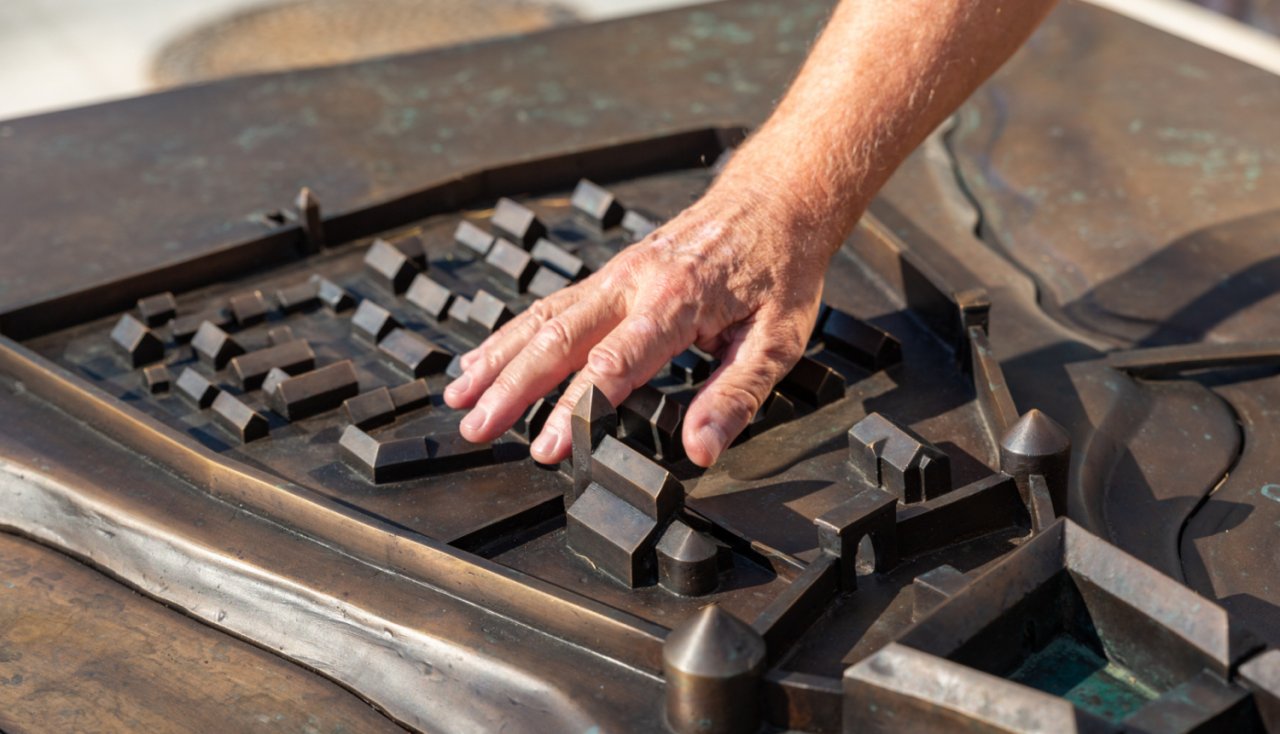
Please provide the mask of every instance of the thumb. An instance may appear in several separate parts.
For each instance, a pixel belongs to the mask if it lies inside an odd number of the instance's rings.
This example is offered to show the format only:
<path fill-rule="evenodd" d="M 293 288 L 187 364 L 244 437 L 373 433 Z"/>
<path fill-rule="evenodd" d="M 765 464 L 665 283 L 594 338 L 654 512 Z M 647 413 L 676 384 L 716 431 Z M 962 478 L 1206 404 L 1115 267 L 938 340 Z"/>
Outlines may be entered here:
<path fill-rule="evenodd" d="M 751 421 L 775 385 L 793 367 L 803 352 L 805 341 L 799 331 L 783 320 L 762 319 L 745 322 L 730 341 L 723 355 L 723 363 L 693 400 L 685 417 L 682 436 L 686 454 L 697 465 L 708 468 Z"/>

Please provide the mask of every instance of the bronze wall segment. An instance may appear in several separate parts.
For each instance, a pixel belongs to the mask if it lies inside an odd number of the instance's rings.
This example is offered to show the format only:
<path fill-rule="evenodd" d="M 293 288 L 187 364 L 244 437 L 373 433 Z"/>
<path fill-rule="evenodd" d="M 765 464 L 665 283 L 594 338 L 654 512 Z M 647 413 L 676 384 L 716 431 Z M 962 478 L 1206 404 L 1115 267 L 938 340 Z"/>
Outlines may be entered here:
<path fill-rule="evenodd" d="M 33 466 L 7 459 L 0 463 L 0 487 L 7 498 L 4 525 L 71 553 L 209 624 L 241 636 L 353 688 L 407 725 L 430 730 L 460 725 L 481 730 L 522 722 L 532 731 L 578 729 L 609 719 L 609 705 L 590 695 L 603 682 L 646 699 L 659 697 L 655 677 L 601 656 L 598 650 L 557 641 L 539 628 L 515 622 L 423 582 L 357 558 L 246 511 L 239 503 L 220 500 L 139 456 L 123 456 L 118 445 L 38 400 L 8 381 L 0 398 L 8 415 L 23 418 L 23 430 L 2 432 L 0 445 L 7 456 L 60 454 L 58 465 Z M 473 564 L 466 575 L 476 586 L 485 582 L 485 570 Z M 471 701 L 476 685 L 495 694 Z"/>

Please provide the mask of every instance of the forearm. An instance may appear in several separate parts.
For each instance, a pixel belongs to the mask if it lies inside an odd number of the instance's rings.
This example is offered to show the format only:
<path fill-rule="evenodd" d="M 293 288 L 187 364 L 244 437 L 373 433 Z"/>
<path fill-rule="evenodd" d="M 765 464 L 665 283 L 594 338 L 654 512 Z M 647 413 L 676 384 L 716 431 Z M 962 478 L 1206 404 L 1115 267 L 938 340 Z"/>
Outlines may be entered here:
<path fill-rule="evenodd" d="M 872 197 L 903 159 L 1018 48 L 1052 6 L 1054 0 L 842 0 L 794 83 L 766 124 L 746 143 L 725 170 L 716 186 L 769 199 L 771 207 L 799 236 L 794 245 L 829 252 L 846 238 Z"/>
<path fill-rule="evenodd" d="M 1053 0 L 842 0 L 793 86 L 768 122 L 741 148 L 704 197 L 582 282 L 539 301 L 461 359 L 464 372 L 444 393 L 449 406 L 472 409 L 459 428 L 469 441 L 491 441 L 512 425 L 528 406 L 576 372 L 530 450 L 538 461 L 555 464 L 570 452 L 570 411 L 587 389 L 598 389 L 615 406 L 690 343 L 716 355 L 722 363 L 688 406 L 682 429 L 682 443 L 691 461 L 708 467 L 747 425 L 805 349 L 817 315 L 826 266 L 875 193 L 904 157 L 1020 45 Z"/>

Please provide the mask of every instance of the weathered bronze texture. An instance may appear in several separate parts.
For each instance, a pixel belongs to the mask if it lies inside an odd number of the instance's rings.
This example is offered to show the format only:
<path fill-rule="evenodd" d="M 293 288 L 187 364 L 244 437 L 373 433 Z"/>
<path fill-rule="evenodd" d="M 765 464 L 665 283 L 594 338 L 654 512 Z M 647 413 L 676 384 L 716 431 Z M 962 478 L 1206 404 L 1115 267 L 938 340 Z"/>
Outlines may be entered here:
<path fill-rule="evenodd" d="M 683 522 L 676 520 L 669 525 L 656 547 L 659 584 L 674 593 L 686 596 L 701 596 L 714 591 L 719 581 L 719 548 L 715 543 Z"/>
<path fill-rule="evenodd" d="M 509 198 L 498 199 L 491 221 L 493 228 L 510 237 L 527 251 L 547 233 L 545 226 L 534 212 L 525 206 Z"/>
<path fill-rule="evenodd" d="M 592 481 L 593 467 L 592 454 L 606 437 L 617 435 L 618 418 L 614 407 L 597 387 L 591 385 L 583 394 L 576 404 L 571 419 L 573 481 L 569 501 L 576 499 Z"/>
<path fill-rule="evenodd" d="M 272 409 L 290 421 L 298 420 L 339 407 L 344 401 L 358 394 L 358 379 L 352 363 L 347 359 L 294 377 L 290 377 L 267 389 Z"/>
<path fill-rule="evenodd" d="M 360 302 L 351 318 L 351 326 L 353 333 L 368 341 L 376 344 L 380 342 L 394 330 L 400 327 L 401 323 L 388 309 L 369 299 L 365 299 Z"/>
<path fill-rule="evenodd" d="M 427 315 L 438 321 L 445 318 L 455 295 L 450 290 L 425 274 L 418 274 L 413 279 L 405 295 L 406 300 L 422 309 Z"/>
<path fill-rule="evenodd" d="M 1030 477 L 1037 475 L 1042 477 L 1052 502 L 1052 509 L 1055 515 L 1065 515 L 1066 509 L 1071 452 L 1070 438 L 1062 427 L 1038 409 L 1032 409 L 1010 426 L 1000 442 L 1000 469 L 1016 479 L 1025 502 L 1031 505 Z"/>
<path fill-rule="evenodd" d="M 176 314 L 176 302 L 172 293 L 166 292 L 142 298 L 137 301 L 137 308 L 143 322 L 149 327 L 161 326 L 173 319 Z"/>
<path fill-rule="evenodd" d="M 620 224 L 625 213 L 624 209 L 610 191 L 584 178 L 576 186 L 570 199 L 574 211 L 602 230 L 611 228 Z M 566 273 L 570 277 L 577 276 Z"/>
<path fill-rule="evenodd" d="M 952 489 L 949 456 L 909 429 L 897 425 L 878 413 L 872 413 L 849 430 L 850 464 L 866 479 L 894 495 L 901 501 L 908 504 L 940 496 Z"/>
<path fill-rule="evenodd" d="M 394 294 L 400 294 L 407 290 L 419 272 L 419 267 L 404 253 L 387 241 L 379 238 L 372 243 L 364 259 L 365 266 L 375 275 L 378 282 Z"/>
<path fill-rule="evenodd" d="M 125 353 L 131 366 L 138 367 L 164 359 L 164 345 L 144 323 L 126 312 L 120 318 L 111 333 L 111 339 Z"/>
<path fill-rule="evenodd" d="M 677 734 L 748 734 L 757 730 L 760 724 L 758 700 L 760 683 L 765 661 L 765 642 L 753 629 L 716 605 L 709 605 L 672 632 L 667 639 L 663 651 L 663 668 L 667 686 L 666 707 L 667 723 Z"/>
<path fill-rule="evenodd" d="M 261 387 L 266 376 L 272 369 L 278 369 L 290 375 L 297 375 L 314 368 L 316 357 L 307 340 L 294 339 L 243 354 L 230 359 L 228 366 L 237 383 L 244 391 L 252 391 Z"/>

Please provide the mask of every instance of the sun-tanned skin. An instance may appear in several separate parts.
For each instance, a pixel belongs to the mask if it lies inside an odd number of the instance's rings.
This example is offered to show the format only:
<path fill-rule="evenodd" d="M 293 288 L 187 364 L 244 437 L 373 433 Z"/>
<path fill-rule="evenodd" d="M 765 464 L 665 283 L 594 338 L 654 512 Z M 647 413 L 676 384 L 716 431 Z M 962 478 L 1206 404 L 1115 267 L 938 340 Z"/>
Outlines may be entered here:
<path fill-rule="evenodd" d="M 689 459 L 709 467 L 749 422 L 773 386 L 799 360 L 815 320 L 827 265 L 880 187 L 903 159 L 1020 46 L 1053 4 L 1053 0 L 842 0 L 791 88 L 768 121 L 738 151 L 702 199 L 580 283 L 541 300 L 462 358 L 463 374 L 446 388 L 445 399 L 454 408 L 472 408 L 461 424 L 462 435 L 473 442 L 491 441 L 516 422 L 531 403 L 577 372 L 531 448 L 534 459 L 548 464 L 570 454 L 570 414 L 587 385 L 594 384 L 616 405 L 691 343 L 718 356 L 723 363 L 690 404 L 681 436 Z"/>

